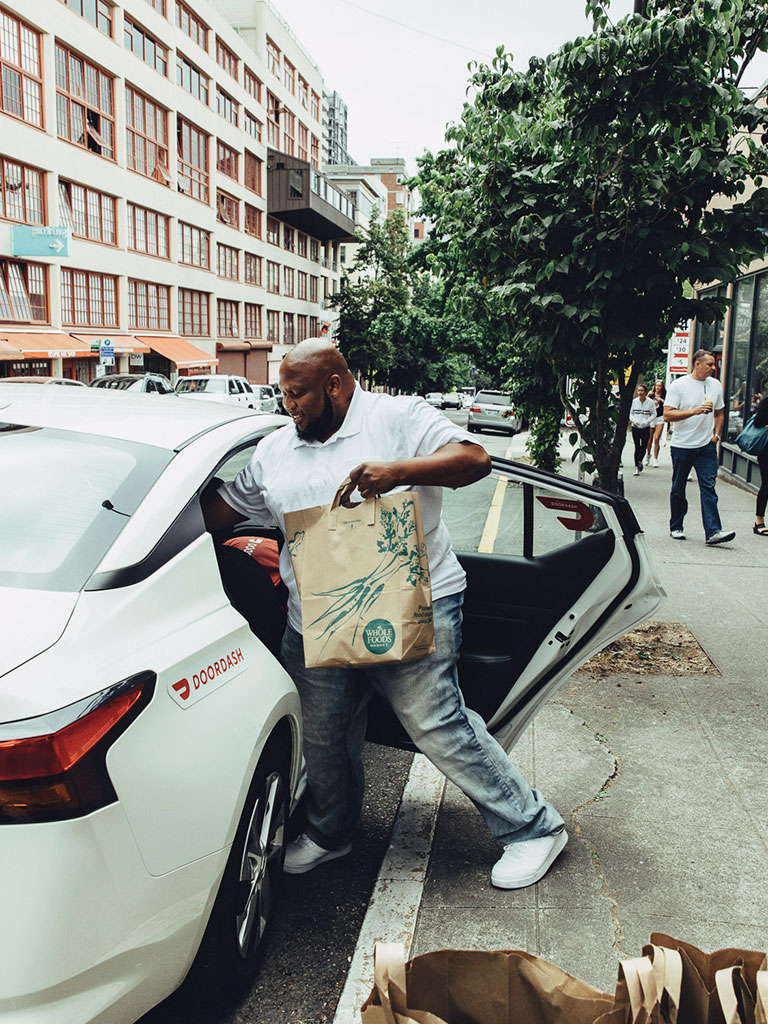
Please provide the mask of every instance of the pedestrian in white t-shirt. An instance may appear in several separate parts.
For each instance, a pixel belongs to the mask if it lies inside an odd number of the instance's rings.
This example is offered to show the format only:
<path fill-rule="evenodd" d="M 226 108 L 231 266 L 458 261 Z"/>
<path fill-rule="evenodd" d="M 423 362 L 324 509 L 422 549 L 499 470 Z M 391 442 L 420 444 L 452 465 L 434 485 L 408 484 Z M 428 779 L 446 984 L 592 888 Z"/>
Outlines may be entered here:
<path fill-rule="evenodd" d="M 683 525 L 688 506 L 685 489 L 691 469 L 695 467 L 699 487 L 702 519 L 707 545 L 714 545 L 733 541 L 735 531 L 723 531 L 720 519 L 715 485 L 718 467 L 717 443 L 720 439 L 724 416 L 724 404 L 721 384 L 712 375 L 715 368 L 715 358 L 711 352 L 701 349 L 694 353 L 692 372 L 671 382 L 665 399 L 664 412 L 665 421 L 674 424 L 671 449 L 673 468 L 673 477 L 670 495 L 670 536 L 677 540 L 685 539 Z"/>
<path fill-rule="evenodd" d="M 637 395 L 633 400 L 630 410 L 630 420 L 632 435 L 634 443 L 634 458 L 635 466 L 634 475 L 639 475 L 643 468 L 643 461 L 649 441 L 651 426 L 656 416 L 656 403 L 647 397 L 647 388 L 643 385 L 638 385 Z"/>

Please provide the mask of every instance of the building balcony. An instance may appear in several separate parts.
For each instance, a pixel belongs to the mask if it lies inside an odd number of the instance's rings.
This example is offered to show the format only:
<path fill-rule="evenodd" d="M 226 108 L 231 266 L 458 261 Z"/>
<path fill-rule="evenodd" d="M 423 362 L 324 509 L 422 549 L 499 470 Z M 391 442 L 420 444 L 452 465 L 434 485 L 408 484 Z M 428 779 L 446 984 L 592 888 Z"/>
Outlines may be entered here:
<path fill-rule="evenodd" d="M 297 229 L 321 241 L 355 241 L 354 205 L 346 195 L 336 188 L 308 163 L 292 156 L 269 149 L 267 163 L 267 213 Z"/>

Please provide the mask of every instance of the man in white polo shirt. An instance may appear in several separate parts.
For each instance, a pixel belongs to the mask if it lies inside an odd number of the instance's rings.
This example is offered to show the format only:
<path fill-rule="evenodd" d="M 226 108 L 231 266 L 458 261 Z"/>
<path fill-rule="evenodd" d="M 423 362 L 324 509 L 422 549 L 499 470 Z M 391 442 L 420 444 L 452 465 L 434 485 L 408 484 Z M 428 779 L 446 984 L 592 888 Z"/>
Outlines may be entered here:
<path fill-rule="evenodd" d="M 372 394 L 358 387 L 341 354 L 327 341 L 311 338 L 292 349 L 281 364 L 280 385 L 292 424 L 261 440 L 249 465 L 205 503 L 207 528 L 215 531 L 248 517 L 283 529 L 285 512 L 331 503 L 339 484 L 349 475 L 364 499 L 400 489 L 419 492 L 431 578 L 436 652 L 418 661 L 377 666 L 306 668 L 303 652 L 300 599 L 286 546 L 282 551 L 281 574 L 289 590 L 288 619 L 281 657 L 301 697 L 308 790 L 305 832 L 289 845 L 284 870 L 299 874 L 348 853 L 362 805 L 364 785 L 361 755 L 365 732 L 367 703 L 374 689 L 390 703 L 414 743 L 473 801 L 505 851 L 491 872 L 494 886 L 517 889 L 540 880 L 566 844 L 567 836 L 561 816 L 522 776 L 487 731 L 482 718 L 463 704 L 457 672 L 465 575 L 441 518 L 442 488 L 465 486 L 490 473 L 490 458 L 471 436 L 420 399 Z"/>
<path fill-rule="evenodd" d="M 667 392 L 664 405 L 664 420 L 674 425 L 671 446 L 673 477 L 670 495 L 670 536 L 677 540 L 685 540 L 683 525 L 688 506 L 685 490 L 691 469 L 695 467 L 699 487 L 702 519 L 707 545 L 716 545 L 733 541 L 736 532 L 722 530 L 715 487 L 718 468 L 717 443 L 720 439 L 724 417 L 724 405 L 721 383 L 712 376 L 715 368 L 715 358 L 711 352 L 702 349 L 694 352 L 692 372 L 673 381 Z"/>

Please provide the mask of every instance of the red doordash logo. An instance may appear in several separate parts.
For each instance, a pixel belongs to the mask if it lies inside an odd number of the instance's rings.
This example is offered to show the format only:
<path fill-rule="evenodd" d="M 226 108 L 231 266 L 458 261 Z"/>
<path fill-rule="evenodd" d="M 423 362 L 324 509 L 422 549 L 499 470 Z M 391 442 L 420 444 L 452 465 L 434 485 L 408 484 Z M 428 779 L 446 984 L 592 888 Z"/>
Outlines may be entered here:
<path fill-rule="evenodd" d="M 577 513 L 576 518 L 568 518 L 564 516 L 557 516 L 558 521 L 567 529 L 572 531 L 587 530 L 594 524 L 594 514 L 586 504 L 577 500 L 559 498 L 547 496 L 537 496 L 537 500 L 546 508 Z"/>
<path fill-rule="evenodd" d="M 202 696 L 238 675 L 245 669 L 245 659 L 240 647 L 217 658 L 213 658 L 208 662 L 175 682 L 169 685 L 169 691 L 176 701 L 182 706 L 193 703 Z"/>

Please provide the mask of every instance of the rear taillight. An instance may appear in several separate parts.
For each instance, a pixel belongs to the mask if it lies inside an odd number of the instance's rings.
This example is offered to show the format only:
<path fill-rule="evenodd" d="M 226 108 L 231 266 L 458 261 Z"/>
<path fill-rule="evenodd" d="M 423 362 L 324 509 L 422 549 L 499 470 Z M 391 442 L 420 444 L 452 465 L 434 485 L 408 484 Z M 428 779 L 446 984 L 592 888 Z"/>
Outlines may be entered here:
<path fill-rule="evenodd" d="M 470 406 L 470 410 L 469 411 L 473 413 L 480 413 L 481 411 L 480 407 L 478 406 Z"/>
<path fill-rule="evenodd" d="M 106 754 L 112 744 L 128 727 L 148 704 L 154 690 L 156 675 L 148 671 L 130 677 L 86 699 L 47 715 L 0 725 L 0 824 L 40 822 L 68 819 L 85 815 L 116 800 L 116 795 L 106 768 Z"/>

